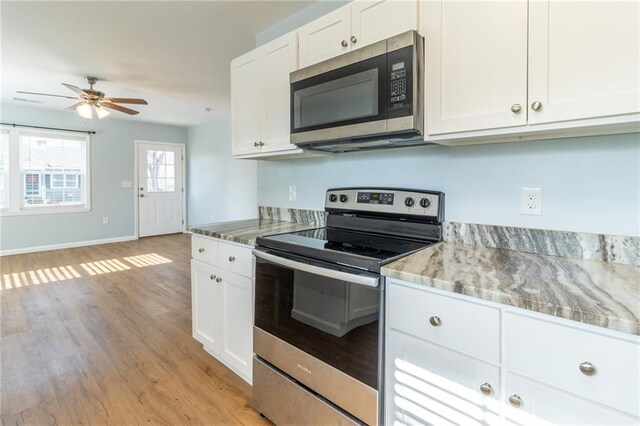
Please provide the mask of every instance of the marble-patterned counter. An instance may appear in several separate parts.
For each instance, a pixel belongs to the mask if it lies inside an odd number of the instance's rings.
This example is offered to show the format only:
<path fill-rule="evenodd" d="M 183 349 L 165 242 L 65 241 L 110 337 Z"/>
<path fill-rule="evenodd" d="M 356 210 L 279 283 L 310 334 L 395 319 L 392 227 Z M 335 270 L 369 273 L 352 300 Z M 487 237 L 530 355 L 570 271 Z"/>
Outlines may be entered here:
<path fill-rule="evenodd" d="M 292 232 L 309 229 L 317 228 L 319 225 L 311 223 L 290 222 L 267 218 L 256 219 L 226 222 L 200 225 L 188 226 L 187 231 L 193 233 L 221 239 L 247 245 L 254 246 L 257 237 L 261 236 Z"/>
<path fill-rule="evenodd" d="M 640 266 L 567 258 L 455 243 L 442 242 L 383 267 L 382 274 L 389 277 L 542 313 L 634 334 L 640 334 Z"/>

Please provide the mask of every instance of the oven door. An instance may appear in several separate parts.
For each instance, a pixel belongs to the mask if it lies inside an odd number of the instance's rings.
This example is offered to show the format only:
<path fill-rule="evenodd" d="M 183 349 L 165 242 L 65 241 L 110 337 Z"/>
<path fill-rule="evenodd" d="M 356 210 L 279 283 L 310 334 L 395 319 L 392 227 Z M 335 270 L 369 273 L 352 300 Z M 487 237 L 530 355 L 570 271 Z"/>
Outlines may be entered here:
<path fill-rule="evenodd" d="M 338 139 L 345 139 L 385 133 L 387 114 L 387 91 L 388 77 L 386 52 L 376 56 L 343 66 L 343 57 L 336 58 L 336 63 L 323 63 L 321 69 L 325 71 L 294 82 L 292 73 L 291 94 L 291 142 L 299 144 Z M 297 72 L 296 75 L 312 73 L 317 69 L 313 66 Z M 362 57 L 360 52 L 354 52 L 356 59 Z"/>
<path fill-rule="evenodd" d="M 327 264 L 261 248 L 254 250 L 256 265 L 254 351 L 256 355 L 367 424 L 377 424 L 382 344 L 383 294 L 380 276 Z"/>

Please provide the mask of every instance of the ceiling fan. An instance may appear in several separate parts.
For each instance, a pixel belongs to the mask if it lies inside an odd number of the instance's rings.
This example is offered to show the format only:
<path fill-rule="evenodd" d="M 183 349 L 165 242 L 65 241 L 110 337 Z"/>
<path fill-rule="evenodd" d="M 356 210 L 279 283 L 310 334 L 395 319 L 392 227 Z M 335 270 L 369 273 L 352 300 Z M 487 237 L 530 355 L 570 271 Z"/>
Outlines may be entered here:
<path fill-rule="evenodd" d="M 76 110 L 81 117 L 91 119 L 95 113 L 100 120 L 110 114 L 107 109 L 118 111 L 131 115 L 135 115 L 140 112 L 117 104 L 131 104 L 148 105 L 147 101 L 143 99 L 131 98 L 115 98 L 105 97 L 104 93 L 100 91 L 94 90 L 93 86 L 97 83 L 98 78 L 91 76 L 86 76 L 85 79 L 90 86 L 89 89 L 84 89 L 65 83 L 60 83 L 64 86 L 75 92 L 79 97 L 20 91 L 16 93 L 45 96 L 60 97 L 68 99 L 82 100 L 66 110 Z"/>

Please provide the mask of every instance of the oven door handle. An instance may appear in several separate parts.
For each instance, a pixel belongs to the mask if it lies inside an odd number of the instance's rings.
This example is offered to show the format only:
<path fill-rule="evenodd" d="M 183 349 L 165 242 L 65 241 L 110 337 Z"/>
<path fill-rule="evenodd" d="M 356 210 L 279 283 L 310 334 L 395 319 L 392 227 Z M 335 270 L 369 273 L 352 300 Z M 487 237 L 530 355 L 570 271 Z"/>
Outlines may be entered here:
<path fill-rule="evenodd" d="M 253 249 L 253 253 L 256 257 L 275 264 L 281 266 L 333 279 L 345 281 L 351 283 L 363 285 L 371 287 L 379 287 L 379 277 L 373 277 L 349 273 L 325 268 L 304 263 L 298 262 Z"/>

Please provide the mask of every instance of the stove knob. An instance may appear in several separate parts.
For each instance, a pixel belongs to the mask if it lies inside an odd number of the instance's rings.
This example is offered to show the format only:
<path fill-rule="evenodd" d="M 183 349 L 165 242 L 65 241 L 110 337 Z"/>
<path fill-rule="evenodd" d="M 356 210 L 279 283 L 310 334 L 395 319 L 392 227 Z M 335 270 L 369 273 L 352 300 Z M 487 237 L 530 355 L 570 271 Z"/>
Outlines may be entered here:
<path fill-rule="evenodd" d="M 337 195 L 333 194 L 330 194 L 329 199 L 330 202 L 336 202 L 338 198 Z"/>
<path fill-rule="evenodd" d="M 405 206 L 410 207 L 412 207 L 415 203 L 414 199 L 411 197 L 407 197 L 404 202 Z"/>
<path fill-rule="evenodd" d="M 345 203 L 348 201 L 348 198 L 346 194 L 341 194 L 340 197 L 340 202 Z"/>
<path fill-rule="evenodd" d="M 431 204 L 431 203 L 428 198 L 425 197 L 420 200 L 420 206 L 423 208 L 428 208 Z"/>

